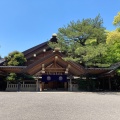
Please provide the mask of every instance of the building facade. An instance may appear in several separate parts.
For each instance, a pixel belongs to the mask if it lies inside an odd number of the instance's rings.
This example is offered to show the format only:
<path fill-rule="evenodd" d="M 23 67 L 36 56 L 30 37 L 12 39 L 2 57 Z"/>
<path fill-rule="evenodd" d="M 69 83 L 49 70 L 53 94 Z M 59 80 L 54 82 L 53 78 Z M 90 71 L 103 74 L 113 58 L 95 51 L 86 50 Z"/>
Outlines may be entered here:
<path fill-rule="evenodd" d="M 119 63 L 115 64 L 116 65 L 109 67 L 111 68 L 86 68 L 81 65 L 76 63 L 72 61 L 65 61 L 64 58 L 64 54 L 62 54 L 59 48 L 55 48 L 54 50 L 50 48 L 47 41 L 43 43 L 29 49 L 23 52 L 24 55 L 27 60 L 26 65 L 24 66 L 3 66 L 3 60 L 0 64 L 1 64 L 0 69 L 0 75 L 2 80 L 2 76 L 6 76 L 7 74 L 12 72 L 15 73 L 22 73 L 30 75 L 34 77 L 34 80 L 23 80 L 22 82 L 14 83 L 16 84 L 11 83 L 8 81 L 6 85 L 6 91 L 19 91 L 17 90 L 24 91 L 50 91 L 54 90 L 71 91 L 78 91 L 79 89 L 79 81 L 83 80 L 84 81 L 89 81 L 88 84 L 92 81 L 97 81 L 97 85 L 96 89 L 100 90 L 105 88 L 106 90 L 106 85 L 108 90 L 112 90 L 112 80 L 115 74 L 115 70 L 119 67 Z M 57 38 L 54 34 L 50 40 L 52 42 L 57 42 Z M 91 85 L 88 85 L 88 91 L 90 86 Z"/>

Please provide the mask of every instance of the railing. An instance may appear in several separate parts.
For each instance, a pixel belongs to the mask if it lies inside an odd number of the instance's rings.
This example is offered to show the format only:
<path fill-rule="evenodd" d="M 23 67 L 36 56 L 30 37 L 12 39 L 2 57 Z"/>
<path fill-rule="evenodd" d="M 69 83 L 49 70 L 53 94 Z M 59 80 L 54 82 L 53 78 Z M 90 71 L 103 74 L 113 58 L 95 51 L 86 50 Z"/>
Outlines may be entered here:
<path fill-rule="evenodd" d="M 18 91 L 19 90 L 19 91 L 36 91 L 36 84 L 21 84 L 18 86 L 18 84 L 7 84 L 7 88 L 6 88 L 6 91 Z M 20 87 L 18 88 L 18 87 Z"/>

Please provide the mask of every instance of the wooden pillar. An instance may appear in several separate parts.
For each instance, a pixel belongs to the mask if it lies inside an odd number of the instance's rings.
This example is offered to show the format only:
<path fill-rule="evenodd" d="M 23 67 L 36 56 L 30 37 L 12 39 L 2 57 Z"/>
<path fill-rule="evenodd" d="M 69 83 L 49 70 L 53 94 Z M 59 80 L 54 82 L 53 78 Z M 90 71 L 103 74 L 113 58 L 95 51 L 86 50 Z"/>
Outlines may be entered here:
<path fill-rule="evenodd" d="M 109 76 L 109 89 L 111 92 L 111 80 Z"/>
<path fill-rule="evenodd" d="M 67 82 L 64 82 L 64 89 L 67 90 Z"/>
<path fill-rule="evenodd" d="M 9 81 L 7 81 L 7 89 L 9 86 Z"/>
<path fill-rule="evenodd" d="M 115 83 L 115 89 L 117 92 L 117 81 L 118 80 L 114 79 Z"/>
<path fill-rule="evenodd" d="M 87 91 L 90 91 L 90 80 L 88 76 L 86 76 L 87 83 L 88 83 L 87 87 Z"/>
<path fill-rule="evenodd" d="M 44 89 L 44 82 L 42 82 L 42 92 Z"/>
<path fill-rule="evenodd" d="M 105 83 L 104 78 L 102 81 L 103 85 L 102 83 L 103 86 L 103 90 L 105 90 Z"/>

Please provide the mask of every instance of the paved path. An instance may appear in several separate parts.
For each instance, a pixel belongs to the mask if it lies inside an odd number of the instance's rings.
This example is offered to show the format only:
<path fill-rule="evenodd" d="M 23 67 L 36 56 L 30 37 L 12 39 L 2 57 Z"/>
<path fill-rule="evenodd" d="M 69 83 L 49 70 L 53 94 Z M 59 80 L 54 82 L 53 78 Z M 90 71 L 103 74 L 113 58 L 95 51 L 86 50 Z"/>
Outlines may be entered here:
<path fill-rule="evenodd" d="M 120 93 L 100 93 L 72 92 L 23 92 L 0 92 L 0 120 L 120 120 Z"/>

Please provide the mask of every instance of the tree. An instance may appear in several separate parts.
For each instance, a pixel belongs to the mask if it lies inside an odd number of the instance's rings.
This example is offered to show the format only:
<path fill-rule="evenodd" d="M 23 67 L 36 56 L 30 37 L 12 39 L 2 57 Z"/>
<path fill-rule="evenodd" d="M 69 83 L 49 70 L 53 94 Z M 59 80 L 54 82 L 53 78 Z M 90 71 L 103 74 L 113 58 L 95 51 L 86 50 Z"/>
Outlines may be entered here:
<path fill-rule="evenodd" d="M 114 17 L 113 24 L 116 26 L 120 27 L 120 12 L 118 12 L 118 14 Z"/>
<path fill-rule="evenodd" d="M 10 73 L 6 78 L 7 81 L 15 81 L 17 78 L 17 74 L 15 73 Z"/>
<path fill-rule="evenodd" d="M 23 53 L 16 51 L 14 51 L 10 53 L 9 52 L 8 56 L 5 57 L 5 61 L 6 59 L 5 64 L 5 65 L 10 66 L 23 66 L 25 64 L 26 60 L 26 59 L 23 54 Z M 15 81 L 17 78 L 17 80 L 21 80 L 22 79 L 22 75 L 14 73 L 9 73 L 7 77 L 6 76 L 6 80 L 11 81 Z"/>
<path fill-rule="evenodd" d="M 5 65 L 10 66 L 10 65 L 13 66 L 21 66 L 25 64 L 26 60 L 26 58 L 25 58 L 23 53 L 16 51 L 9 53 L 7 57 L 5 57 L 6 63 L 5 61 Z"/>
<path fill-rule="evenodd" d="M 117 29 L 114 31 L 108 32 L 107 35 L 106 43 L 109 44 L 114 44 L 116 42 L 120 42 L 120 33 L 119 29 Z"/>
<path fill-rule="evenodd" d="M 120 33 L 119 28 L 115 30 L 107 33 L 107 37 L 106 42 L 108 46 L 108 48 L 106 58 L 107 62 L 111 63 L 112 64 L 120 61 Z"/>
<path fill-rule="evenodd" d="M 120 61 L 120 42 L 115 42 L 114 44 L 110 44 L 108 47 L 106 57 L 106 61 L 111 64 L 115 63 Z"/>
<path fill-rule="evenodd" d="M 6 78 L 7 81 L 13 81 L 17 80 L 18 83 L 18 81 L 27 80 L 34 80 L 33 76 L 25 74 L 17 73 L 19 74 L 14 73 L 10 73 Z"/>
<path fill-rule="evenodd" d="M 108 64 L 106 63 L 105 62 L 105 57 L 107 49 L 107 48 L 106 44 L 102 44 L 102 43 L 98 45 L 93 45 L 95 46 L 91 45 L 88 45 L 83 47 L 83 46 L 77 48 L 75 52 L 76 52 L 77 55 L 78 53 L 78 57 L 79 57 L 81 62 L 85 64 L 87 66 L 95 66 L 104 67 Z"/>
<path fill-rule="evenodd" d="M 59 28 L 58 33 L 58 43 L 50 43 L 49 45 L 52 47 L 59 46 L 66 56 L 65 60 L 70 60 L 75 61 L 84 65 L 96 65 L 97 63 L 104 64 L 103 59 L 106 53 L 106 48 L 105 43 L 106 37 L 106 33 L 105 29 L 102 25 L 103 21 L 100 16 L 99 14 L 98 16 L 93 19 L 84 19 L 81 21 L 79 20 L 76 22 L 73 21 L 68 24 L 67 27 L 65 27 Z"/>
<path fill-rule="evenodd" d="M 120 25 L 120 12 L 118 12 L 118 14 L 114 17 L 113 24 L 118 27 L 116 30 L 107 32 L 107 36 L 106 41 L 107 45 L 107 49 L 106 53 L 107 53 L 105 58 L 107 59 L 105 61 L 110 64 L 112 64 L 120 61 L 120 48 L 119 50 L 120 46 L 120 27 L 119 29 Z"/>
<path fill-rule="evenodd" d="M 105 41 L 105 37 L 106 35 L 104 34 L 105 29 L 102 24 L 103 24 L 103 20 L 101 18 L 99 14 L 98 17 L 97 15 L 94 19 L 88 18 L 90 19 L 84 19 L 81 21 L 79 20 L 76 22 L 73 21 L 68 24 L 67 27 L 65 26 L 61 28 L 59 28 L 58 32 L 58 36 L 61 40 L 61 38 L 66 41 L 73 40 L 79 42 L 81 45 L 85 46 L 85 44 L 87 40 L 92 38 L 93 40 L 93 38 L 96 39 L 96 43 L 99 44 L 101 42 Z"/>

